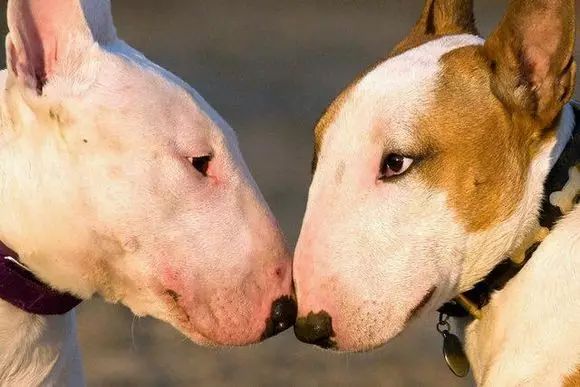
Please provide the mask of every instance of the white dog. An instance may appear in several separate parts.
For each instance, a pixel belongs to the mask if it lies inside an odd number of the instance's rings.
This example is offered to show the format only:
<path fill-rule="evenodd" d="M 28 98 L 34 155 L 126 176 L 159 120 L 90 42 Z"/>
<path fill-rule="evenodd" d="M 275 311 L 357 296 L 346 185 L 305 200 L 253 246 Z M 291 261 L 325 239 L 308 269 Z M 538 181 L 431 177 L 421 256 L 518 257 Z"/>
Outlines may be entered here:
<path fill-rule="evenodd" d="M 81 300 L 98 293 L 108 301 L 124 303 L 137 315 L 150 315 L 170 323 L 194 341 L 201 344 L 240 345 L 257 342 L 290 326 L 295 318 L 295 305 L 291 298 L 291 258 L 274 219 L 244 163 L 233 130 L 194 90 L 117 38 L 108 0 L 10 0 L 8 4 L 7 69 L 2 72 L 0 154 L 0 239 L 5 245 L 0 273 L 0 343 L 0 384 L 13 386 L 52 385 L 80 385 L 83 378 L 76 340 L 73 312 L 64 313 Z"/>

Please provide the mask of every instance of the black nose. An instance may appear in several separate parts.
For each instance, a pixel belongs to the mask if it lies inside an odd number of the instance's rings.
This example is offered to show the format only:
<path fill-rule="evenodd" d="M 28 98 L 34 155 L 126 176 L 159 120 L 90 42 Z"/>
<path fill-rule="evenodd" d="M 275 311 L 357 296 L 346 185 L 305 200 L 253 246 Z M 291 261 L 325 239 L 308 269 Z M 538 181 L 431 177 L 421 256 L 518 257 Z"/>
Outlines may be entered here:
<path fill-rule="evenodd" d="M 295 323 L 297 315 L 297 306 L 295 301 L 289 296 L 283 296 L 273 302 L 270 317 L 266 322 L 266 328 L 262 336 L 262 340 L 278 334 L 284 331 L 290 327 Z"/>
<path fill-rule="evenodd" d="M 328 313 L 324 311 L 316 313 L 311 312 L 305 317 L 298 318 L 294 328 L 296 337 L 301 341 L 309 344 L 313 344 L 326 349 L 333 348 L 335 347 L 335 343 L 332 338 L 335 334 L 332 328 L 332 319 Z"/>

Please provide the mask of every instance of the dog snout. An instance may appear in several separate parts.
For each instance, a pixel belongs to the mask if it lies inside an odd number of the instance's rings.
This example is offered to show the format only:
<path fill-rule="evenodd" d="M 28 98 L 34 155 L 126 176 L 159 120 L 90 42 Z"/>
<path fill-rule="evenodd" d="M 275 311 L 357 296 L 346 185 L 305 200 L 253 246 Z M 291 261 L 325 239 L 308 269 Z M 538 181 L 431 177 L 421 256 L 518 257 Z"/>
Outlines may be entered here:
<path fill-rule="evenodd" d="M 288 329 L 295 323 L 297 315 L 297 305 L 294 299 L 289 296 L 283 296 L 273 302 L 270 316 L 266 324 L 266 329 L 261 337 L 264 339 L 274 336 Z"/>
<path fill-rule="evenodd" d="M 332 326 L 332 318 L 326 311 L 321 311 L 317 313 L 310 312 L 307 316 L 298 318 L 294 328 L 296 337 L 302 342 L 315 345 L 326 349 L 335 348 L 335 343 L 332 338 L 335 336 Z"/>

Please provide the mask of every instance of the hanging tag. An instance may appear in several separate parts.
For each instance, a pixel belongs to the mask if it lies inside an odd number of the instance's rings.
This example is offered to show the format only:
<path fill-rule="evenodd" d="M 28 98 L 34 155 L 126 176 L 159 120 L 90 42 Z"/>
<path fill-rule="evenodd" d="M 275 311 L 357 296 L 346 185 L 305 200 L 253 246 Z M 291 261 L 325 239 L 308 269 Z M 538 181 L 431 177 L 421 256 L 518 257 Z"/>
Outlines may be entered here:
<path fill-rule="evenodd" d="M 449 316 L 445 315 L 444 313 L 440 313 L 439 317 L 439 321 L 437 325 L 437 331 L 444 337 L 443 350 L 444 358 L 450 370 L 458 377 L 465 377 L 469 373 L 470 367 L 469 361 L 464 351 L 463 346 L 458 337 L 450 332 L 450 325 L 448 321 Z"/>
<path fill-rule="evenodd" d="M 443 347 L 443 352 L 446 363 L 452 372 L 459 377 L 465 377 L 469 374 L 470 365 L 467 357 L 465 353 L 461 342 L 457 336 L 445 330 L 442 334 L 444 338 Z"/>

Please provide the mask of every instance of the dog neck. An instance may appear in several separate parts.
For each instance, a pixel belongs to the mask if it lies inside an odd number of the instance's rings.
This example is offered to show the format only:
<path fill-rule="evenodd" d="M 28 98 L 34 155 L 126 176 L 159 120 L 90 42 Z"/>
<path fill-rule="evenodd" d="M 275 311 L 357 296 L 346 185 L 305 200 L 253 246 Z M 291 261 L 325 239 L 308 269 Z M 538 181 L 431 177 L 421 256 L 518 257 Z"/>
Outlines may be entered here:
<path fill-rule="evenodd" d="M 2 385 L 19 386 L 32 386 L 36 385 L 57 386 L 63 385 L 74 386 L 79 386 L 84 384 L 80 352 L 76 338 L 75 314 L 73 310 L 65 315 L 51 316 L 40 316 L 27 313 L 0 299 L 0 378 Z"/>
<path fill-rule="evenodd" d="M 564 107 L 555 131 L 555 137 L 544 145 L 530 165 L 527 175 L 523 196 L 513 213 L 508 219 L 486 230 L 470 235 L 466 242 L 473 255 L 467 259 L 462 272 L 458 289 L 459 293 L 466 292 L 486 277 L 500 263 L 507 257 L 511 256 L 519 250 L 526 238 L 538 229 L 538 216 L 540 212 L 544 195 L 544 184 L 549 174 L 569 140 L 574 127 L 575 119 L 573 106 L 569 104 Z"/>
<path fill-rule="evenodd" d="M 39 280 L 22 264 L 18 260 L 18 255 L 10 249 L 0 240 L 0 298 L 26 312 L 39 315 L 61 315 L 70 311 L 79 304 L 82 300 L 67 293 L 58 292 Z"/>
<path fill-rule="evenodd" d="M 542 281 L 542 287 L 567 287 L 565 282 L 568 277 L 573 282 L 574 258 L 566 256 L 576 250 L 574 239 L 565 234 L 568 229 L 577 229 L 578 209 L 578 187 L 580 127 L 574 128 L 574 113 L 578 118 L 580 110 L 571 105 L 564 108 L 556 142 L 549 154 L 549 173 L 541 176 L 544 188 L 543 194 L 538 198 L 535 225 L 524 234 L 518 236 L 518 247 L 509 253 L 510 259 L 499 266 L 511 265 L 517 268 L 502 271 L 508 278 L 502 278 L 494 285 L 495 279 L 490 276 L 476 286 L 476 291 L 462 294 L 469 300 L 444 305 L 442 313 L 458 317 L 472 317 L 457 319 L 458 327 L 465 334 L 466 345 L 476 378 L 480 381 L 499 362 L 498 355 L 518 357 L 511 353 L 506 342 L 506 336 L 516 351 L 531 344 L 526 341 L 526 333 L 518 340 L 522 332 L 517 332 L 518 321 L 531 326 L 540 325 L 555 316 L 552 310 L 542 305 L 551 304 L 565 305 L 567 297 L 565 291 L 563 300 L 554 298 L 544 303 L 545 297 L 537 284 Z M 518 312 L 518 302 L 528 302 L 524 312 Z M 566 365 L 559 366 L 557 376 L 565 375 Z M 518 272 L 529 259 L 525 272 Z M 542 334 L 529 332 L 535 339 Z M 545 335 L 555 334 L 546 330 Z M 564 217 L 574 212 L 575 216 Z M 561 364 L 568 358 L 564 355 Z M 538 320 L 538 324 L 533 323 L 534 318 Z M 568 248 L 564 243 L 572 243 Z M 576 292 L 571 288 L 571 295 Z M 566 333 L 566 326 L 561 328 Z M 546 242 L 550 247 L 543 246 Z"/>
<path fill-rule="evenodd" d="M 501 290 L 494 293 L 489 304 L 483 308 L 482 318 L 478 320 L 459 319 L 459 323 L 464 324 L 466 349 L 476 381 L 483 386 L 507 386 L 520 385 L 524 380 L 531 385 L 545 386 L 550 385 L 577 386 L 580 375 L 580 364 L 578 356 L 580 341 L 577 323 L 580 316 L 580 305 L 573 299 L 580 291 L 578 279 L 580 241 L 577 231 L 580 227 L 580 207 L 576 206 L 567 216 L 562 219 L 544 240 L 526 267 Z"/>
<path fill-rule="evenodd" d="M 10 303 L 0 299 L 0 384 L 12 386 L 31 386 L 38 385 L 55 386 L 66 385 L 77 386 L 84 385 L 84 379 L 81 358 L 76 336 L 76 327 L 74 311 L 58 315 L 43 316 L 26 312 Z M 0 101 L 4 100 L 4 87 L 6 71 L 0 71 Z M 0 125 L 5 129 L 6 122 L 3 116 Z"/>
<path fill-rule="evenodd" d="M 559 127 L 557 140 L 549 155 L 549 173 L 545 178 L 540 203 L 536 203 L 533 207 L 539 207 L 539 211 L 535 211 L 531 214 L 536 214 L 531 228 L 525 227 L 521 235 L 516 235 L 517 247 L 509 252 L 503 261 L 494 268 L 482 281 L 477 283 L 473 288 L 463 293 L 452 301 L 445 304 L 439 309 L 440 313 L 452 317 L 465 317 L 470 316 L 475 319 L 481 318 L 482 309 L 490 300 L 491 294 L 502 289 L 511 279 L 515 277 L 528 261 L 544 239 L 563 216 L 570 212 L 578 200 L 575 196 L 575 192 L 579 183 L 576 177 L 580 162 L 579 150 L 580 146 L 580 128 L 575 125 L 576 117 L 580 116 L 580 107 L 571 104 L 564 109 Z"/>

